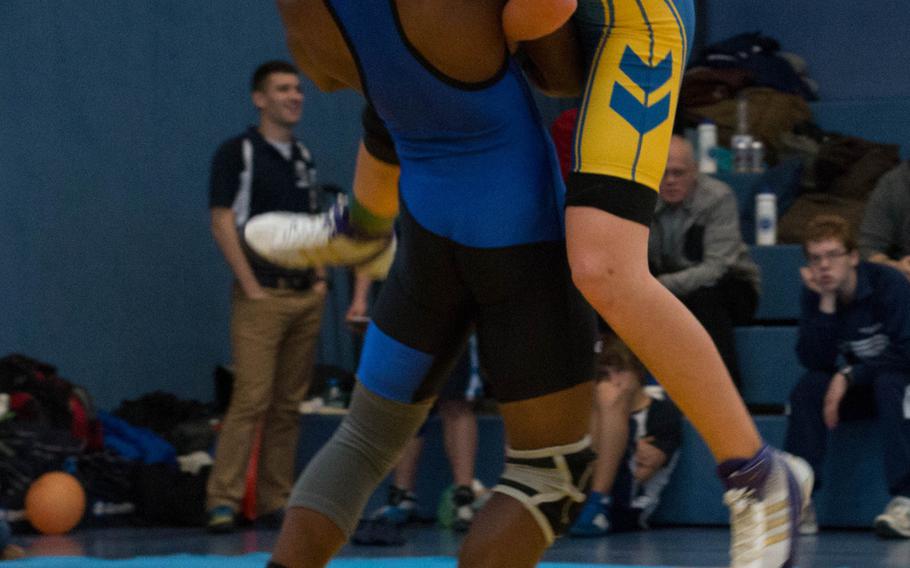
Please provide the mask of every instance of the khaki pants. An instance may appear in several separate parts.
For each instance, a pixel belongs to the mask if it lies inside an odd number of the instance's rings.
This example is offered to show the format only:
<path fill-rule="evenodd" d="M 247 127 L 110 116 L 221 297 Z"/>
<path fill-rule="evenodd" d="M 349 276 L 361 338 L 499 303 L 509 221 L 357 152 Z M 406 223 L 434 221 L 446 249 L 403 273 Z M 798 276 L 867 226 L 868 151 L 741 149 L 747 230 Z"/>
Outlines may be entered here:
<path fill-rule="evenodd" d="M 293 472 L 299 434 L 299 404 L 304 398 L 311 381 L 325 298 L 325 292 L 266 289 L 270 297 L 259 300 L 249 300 L 236 285 L 232 300 L 231 336 L 235 380 L 230 405 L 222 424 L 213 468 L 207 486 L 207 509 L 226 505 L 237 511 L 245 492 L 246 472 L 257 427 L 262 423 L 262 437 L 257 476 L 256 501 L 257 514 L 269 513 L 284 507 L 293 484 Z"/>

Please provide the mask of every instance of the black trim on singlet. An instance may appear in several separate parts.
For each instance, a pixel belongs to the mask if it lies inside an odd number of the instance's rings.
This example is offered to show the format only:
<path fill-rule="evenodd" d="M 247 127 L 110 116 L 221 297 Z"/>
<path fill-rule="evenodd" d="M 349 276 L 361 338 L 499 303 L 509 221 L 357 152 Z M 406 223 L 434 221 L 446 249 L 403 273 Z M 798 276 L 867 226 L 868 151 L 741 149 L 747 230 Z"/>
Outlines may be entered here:
<path fill-rule="evenodd" d="M 507 47 L 504 47 L 503 59 L 499 69 L 491 78 L 477 82 L 463 81 L 447 75 L 426 59 L 410 41 L 405 32 L 395 0 L 388 0 L 393 14 L 393 18 L 402 43 L 415 59 L 419 63 L 434 76 L 441 81 L 455 88 L 470 91 L 482 90 L 495 84 L 503 78 L 509 66 L 510 56 Z"/>
<path fill-rule="evenodd" d="M 571 172 L 567 180 L 566 206 L 584 206 L 593 207 L 631 221 L 650 227 L 659 193 L 640 183 L 626 179 L 605 175 L 580 172 Z"/>
<path fill-rule="evenodd" d="M 385 124 L 379 116 L 372 104 L 367 103 L 361 114 L 361 122 L 363 129 L 363 143 L 368 153 L 374 158 L 387 164 L 396 165 L 400 164 L 393 140 Z"/>

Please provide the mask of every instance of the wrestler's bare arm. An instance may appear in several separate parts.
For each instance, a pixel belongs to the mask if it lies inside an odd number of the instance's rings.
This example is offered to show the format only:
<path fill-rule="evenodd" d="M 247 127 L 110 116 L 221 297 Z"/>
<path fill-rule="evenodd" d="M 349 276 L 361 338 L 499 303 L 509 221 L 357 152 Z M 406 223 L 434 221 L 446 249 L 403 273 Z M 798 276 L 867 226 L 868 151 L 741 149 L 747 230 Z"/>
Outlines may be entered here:
<path fill-rule="evenodd" d="M 295 62 L 304 74 L 322 91 L 333 91 L 345 88 L 359 89 L 359 77 L 354 63 L 340 33 L 321 0 L 277 0 L 277 6 L 285 28 L 287 44 Z"/>

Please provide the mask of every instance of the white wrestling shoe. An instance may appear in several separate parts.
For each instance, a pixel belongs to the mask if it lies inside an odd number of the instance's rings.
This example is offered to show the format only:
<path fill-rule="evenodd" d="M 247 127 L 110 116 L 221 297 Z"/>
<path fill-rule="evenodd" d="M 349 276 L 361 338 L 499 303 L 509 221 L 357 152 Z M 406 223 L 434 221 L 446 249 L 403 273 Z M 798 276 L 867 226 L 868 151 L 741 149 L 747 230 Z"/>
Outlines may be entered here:
<path fill-rule="evenodd" d="M 364 266 L 374 278 L 383 277 L 387 271 L 394 253 L 394 239 L 392 235 L 370 238 L 363 238 L 346 234 L 346 212 L 344 203 L 340 202 L 323 214 L 308 214 L 281 212 L 266 213 L 252 217 L 243 228 L 243 238 L 246 245 L 255 253 L 271 263 L 294 269 L 303 269 L 318 266 Z"/>
<path fill-rule="evenodd" d="M 796 560 L 796 552 L 798 525 L 803 503 L 810 499 L 814 476 L 810 466 L 800 458 L 765 446 L 757 456 L 723 479 L 728 489 L 723 498 L 731 512 L 731 568 L 791 568 Z"/>

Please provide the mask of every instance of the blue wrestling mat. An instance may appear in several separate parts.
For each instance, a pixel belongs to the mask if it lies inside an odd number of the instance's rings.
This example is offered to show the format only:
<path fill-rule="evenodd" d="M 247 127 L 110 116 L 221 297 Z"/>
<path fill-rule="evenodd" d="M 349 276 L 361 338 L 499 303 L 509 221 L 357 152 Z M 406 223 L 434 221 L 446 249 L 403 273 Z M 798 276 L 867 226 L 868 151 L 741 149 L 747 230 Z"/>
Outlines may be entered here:
<path fill-rule="evenodd" d="M 158 568 L 162 567 L 175 568 L 264 568 L 269 557 L 268 553 L 257 553 L 241 556 L 206 556 L 182 554 L 178 555 L 143 557 L 115 560 L 111 560 L 88 557 L 39 557 L 3 562 L 3 568 L 16 568 L 20 567 L 39 568 Z M 455 558 L 447 557 L 410 557 L 408 558 L 379 558 L 375 559 L 343 558 L 333 560 L 328 568 L 456 568 Z M 597 566 L 607 568 L 646 568 L 643 566 L 566 563 L 544 563 L 539 564 L 539 568 L 589 568 Z M 670 568 L 669 567 L 652 567 L 647 568 Z"/>

